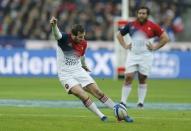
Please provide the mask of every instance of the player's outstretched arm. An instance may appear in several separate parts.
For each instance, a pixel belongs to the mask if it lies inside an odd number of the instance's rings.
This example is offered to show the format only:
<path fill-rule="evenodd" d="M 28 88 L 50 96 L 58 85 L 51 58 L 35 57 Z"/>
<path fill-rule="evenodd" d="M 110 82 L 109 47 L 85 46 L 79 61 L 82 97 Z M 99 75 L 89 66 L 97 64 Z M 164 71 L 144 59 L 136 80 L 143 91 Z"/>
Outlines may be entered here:
<path fill-rule="evenodd" d="M 50 19 L 50 23 L 54 36 L 56 40 L 58 40 L 62 38 L 62 35 L 58 28 L 57 24 L 57 20 L 54 16 Z"/>
<path fill-rule="evenodd" d="M 90 72 L 91 72 L 87 65 L 86 64 L 85 60 L 85 56 L 81 56 L 81 60 L 82 68 L 87 71 Z"/>

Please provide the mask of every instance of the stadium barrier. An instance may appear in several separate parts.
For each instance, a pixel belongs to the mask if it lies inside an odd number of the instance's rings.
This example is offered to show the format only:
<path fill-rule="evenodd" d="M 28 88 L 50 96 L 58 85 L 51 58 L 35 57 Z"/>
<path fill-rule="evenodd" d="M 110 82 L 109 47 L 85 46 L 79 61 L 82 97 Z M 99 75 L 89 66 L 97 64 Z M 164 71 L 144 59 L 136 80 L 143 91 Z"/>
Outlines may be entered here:
<path fill-rule="evenodd" d="M 56 65 L 56 51 L 53 49 L 27 50 L 29 49 L 0 49 L 0 76 L 3 77 L 56 77 L 57 72 Z M 168 78 L 191 79 L 191 51 L 163 51 L 154 53 L 154 60 L 152 68 L 150 78 L 160 78 L 164 79 Z M 93 77 L 112 78 L 114 75 L 115 59 L 115 55 L 113 49 L 106 49 L 102 48 L 98 49 L 94 49 L 88 48 L 86 55 L 86 61 L 91 70 L 91 74 Z"/>

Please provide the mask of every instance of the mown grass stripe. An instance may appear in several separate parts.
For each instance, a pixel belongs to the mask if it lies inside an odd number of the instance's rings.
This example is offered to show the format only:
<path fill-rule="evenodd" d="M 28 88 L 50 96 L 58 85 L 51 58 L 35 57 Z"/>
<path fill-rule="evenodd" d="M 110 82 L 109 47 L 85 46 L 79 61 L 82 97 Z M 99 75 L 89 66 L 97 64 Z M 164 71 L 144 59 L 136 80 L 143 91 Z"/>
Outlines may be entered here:
<path fill-rule="evenodd" d="M 84 105 L 80 102 L 82 101 L 77 101 L 59 100 L 25 100 L 7 99 L 0 99 L 0 106 L 6 106 L 23 107 L 41 107 L 58 108 L 84 108 Z M 191 104 L 189 103 L 145 103 L 145 108 L 143 109 L 156 109 L 173 110 L 191 110 Z M 97 101 L 95 102 L 99 108 L 105 108 L 105 107 L 101 102 Z M 131 108 L 136 108 L 136 103 L 128 103 L 128 107 Z"/>
<path fill-rule="evenodd" d="M 67 118 L 65 117 L 76 118 L 86 118 L 91 117 L 93 116 L 81 115 L 73 115 L 69 114 L 71 115 L 65 114 L 33 114 L 21 113 L 17 114 L 19 113 L 15 114 L 4 114 L 0 113 L 0 117 L 6 116 L 11 117 L 19 116 L 20 117 L 63 117 Z M 181 120 L 187 121 L 191 121 L 191 118 L 175 117 L 158 117 L 144 116 L 145 117 L 141 116 L 133 116 L 134 119 L 145 119 L 150 120 L 154 119 L 157 120 L 155 119 L 162 120 L 176 120 L 183 121 Z M 114 117 L 110 115 L 107 117 L 111 118 Z"/>

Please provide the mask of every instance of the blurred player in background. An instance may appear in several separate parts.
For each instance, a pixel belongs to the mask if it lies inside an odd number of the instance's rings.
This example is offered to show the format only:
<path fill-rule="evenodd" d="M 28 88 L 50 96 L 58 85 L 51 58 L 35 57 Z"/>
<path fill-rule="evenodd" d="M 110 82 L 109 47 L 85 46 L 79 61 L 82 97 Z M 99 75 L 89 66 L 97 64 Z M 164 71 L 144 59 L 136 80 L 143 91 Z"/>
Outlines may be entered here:
<path fill-rule="evenodd" d="M 155 51 L 159 49 L 165 45 L 169 40 L 169 39 L 166 32 L 158 25 L 147 19 L 150 13 L 150 10 L 146 7 L 142 7 L 138 8 L 137 12 L 137 16 L 136 20 L 133 21 L 128 23 L 123 29 L 121 29 L 117 35 L 117 38 L 122 47 L 129 50 L 126 62 L 125 82 L 122 88 L 121 104 L 122 102 L 125 106 L 128 97 L 131 91 L 131 86 L 136 72 L 138 75 L 139 84 L 138 91 L 138 101 L 137 106 L 141 108 L 145 107 L 144 106 L 144 101 L 147 91 L 147 83 L 146 81 L 150 71 L 152 65 L 153 57 L 153 51 Z M 157 44 L 151 44 L 150 39 L 156 37 L 160 38 L 159 39 L 159 43 Z M 127 33 L 129 34 L 131 38 L 131 42 L 127 44 L 124 39 L 124 37 Z"/>
<path fill-rule="evenodd" d="M 85 62 L 85 56 L 84 58 L 85 51 L 87 47 L 87 42 L 84 38 L 85 36 L 85 32 L 84 28 L 80 25 L 74 25 L 71 30 L 71 33 L 61 33 L 58 28 L 57 25 L 57 19 L 53 16 L 50 21 L 51 26 L 56 40 L 58 41 L 57 52 L 57 56 L 58 76 L 60 81 L 63 86 L 69 94 L 72 94 L 79 98 L 87 108 L 96 114 L 102 121 L 106 121 L 107 117 L 98 109 L 96 105 L 90 98 L 86 92 L 90 93 L 98 99 L 109 108 L 113 109 L 115 103 L 102 92 L 93 79 L 86 71 L 90 71 L 87 66 Z M 127 117 L 127 122 L 128 122 L 132 121 L 130 117 Z"/>

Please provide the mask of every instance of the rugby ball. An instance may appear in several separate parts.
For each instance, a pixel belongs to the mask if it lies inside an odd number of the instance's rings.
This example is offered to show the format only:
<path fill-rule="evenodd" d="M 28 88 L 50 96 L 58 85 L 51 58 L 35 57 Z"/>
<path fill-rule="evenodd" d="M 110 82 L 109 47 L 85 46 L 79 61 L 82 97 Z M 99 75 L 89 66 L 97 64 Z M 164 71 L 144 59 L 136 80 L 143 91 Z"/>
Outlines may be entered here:
<path fill-rule="evenodd" d="M 125 119 L 126 116 L 128 116 L 126 107 L 122 104 L 116 104 L 114 107 L 114 114 L 116 118 L 120 121 Z"/>

